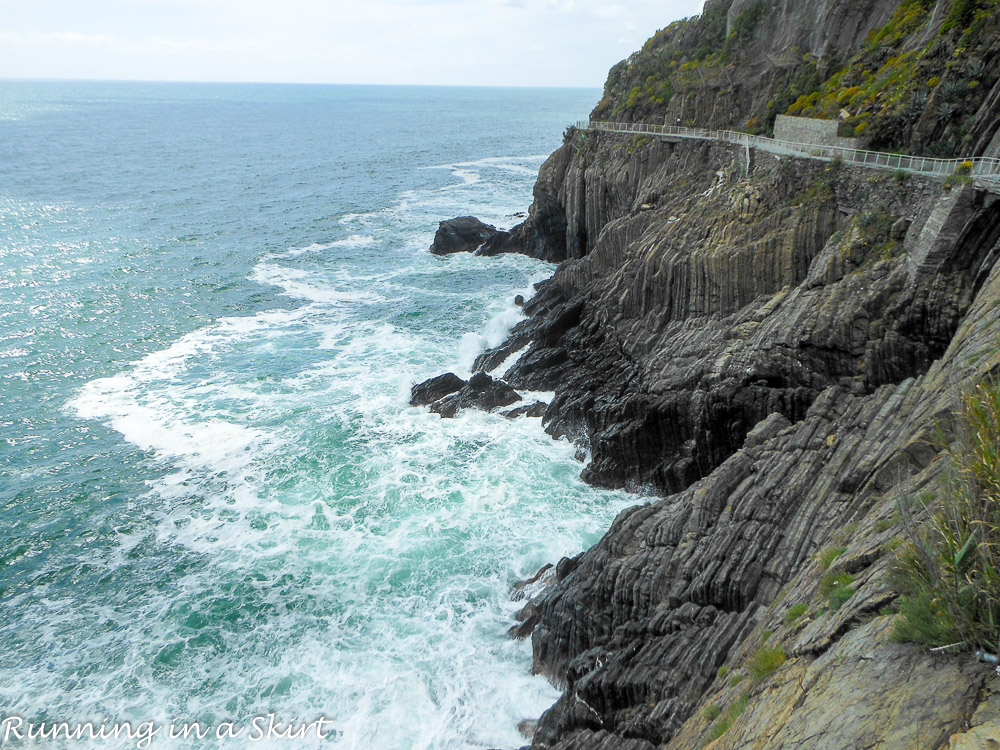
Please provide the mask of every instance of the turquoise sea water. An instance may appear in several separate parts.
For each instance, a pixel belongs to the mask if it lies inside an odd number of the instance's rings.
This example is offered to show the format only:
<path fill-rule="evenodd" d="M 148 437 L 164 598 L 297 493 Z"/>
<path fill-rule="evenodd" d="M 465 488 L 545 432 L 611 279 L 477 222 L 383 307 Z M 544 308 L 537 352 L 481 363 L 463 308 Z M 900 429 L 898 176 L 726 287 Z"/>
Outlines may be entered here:
<path fill-rule="evenodd" d="M 538 421 L 470 412 L 449 421 L 407 405 L 410 384 L 448 369 L 467 376 L 474 357 L 520 319 L 512 298 L 552 272 L 552 266 L 525 258 L 432 257 L 427 250 L 439 219 L 471 213 L 505 227 L 527 206 L 537 166 L 559 142 L 564 125 L 584 115 L 598 96 L 594 91 L 218 85 L 0 82 L 0 716 L 36 721 L 233 722 L 240 727 L 270 713 L 285 722 L 325 717 L 336 730 L 326 741 L 261 741 L 255 747 L 406 748 L 517 747 L 519 719 L 536 716 L 557 696 L 550 684 L 530 674 L 530 646 L 507 639 L 510 585 L 545 563 L 585 549 L 632 498 L 583 486 L 572 446 L 547 438 Z M 168 740 L 163 729 L 151 747 L 243 747 L 246 741 Z M 125 738 L 92 746 L 135 747 Z M 88 747 L 64 740 L 36 746 Z"/>

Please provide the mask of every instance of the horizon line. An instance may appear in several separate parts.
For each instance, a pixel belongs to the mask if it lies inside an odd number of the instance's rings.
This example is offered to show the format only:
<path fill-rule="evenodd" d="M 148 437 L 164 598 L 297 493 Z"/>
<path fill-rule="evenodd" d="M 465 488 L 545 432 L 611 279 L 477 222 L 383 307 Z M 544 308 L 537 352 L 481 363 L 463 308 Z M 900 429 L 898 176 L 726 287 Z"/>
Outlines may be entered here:
<path fill-rule="evenodd" d="M 510 84 L 467 84 L 445 83 L 385 83 L 282 81 L 217 80 L 153 79 L 107 78 L 83 78 L 23 77 L 4 76 L 0 75 L 0 82 L 37 83 L 106 83 L 129 84 L 173 84 L 206 85 L 317 86 L 391 87 L 404 88 L 483 88 L 506 89 L 516 88 L 521 89 L 579 89 L 583 90 L 602 89 L 602 85 L 550 85 Z"/>

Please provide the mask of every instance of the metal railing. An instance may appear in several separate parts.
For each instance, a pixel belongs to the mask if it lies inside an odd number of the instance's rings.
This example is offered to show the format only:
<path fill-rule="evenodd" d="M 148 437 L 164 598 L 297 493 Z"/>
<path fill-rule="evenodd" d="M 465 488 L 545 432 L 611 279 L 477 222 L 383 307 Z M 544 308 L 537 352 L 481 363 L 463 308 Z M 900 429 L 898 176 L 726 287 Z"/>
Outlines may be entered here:
<path fill-rule="evenodd" d="M 898 170 L 921 175 L 940 176 L 962 174 L 970 176 L 976 185 L 1000 192 L 1000 158 L 983 157 L 946 159 L 896 154 L 845 147 L 793 142 L 727 130 L 715 130 L 666 125 L 588 121 L 580 121 L 575 125 L 579 129 L 634 134 L 645 134 L 679 138 L 722 141 L 779 154 L 830 161 L 839 157 L 846 163 L 879 169 Z"/>

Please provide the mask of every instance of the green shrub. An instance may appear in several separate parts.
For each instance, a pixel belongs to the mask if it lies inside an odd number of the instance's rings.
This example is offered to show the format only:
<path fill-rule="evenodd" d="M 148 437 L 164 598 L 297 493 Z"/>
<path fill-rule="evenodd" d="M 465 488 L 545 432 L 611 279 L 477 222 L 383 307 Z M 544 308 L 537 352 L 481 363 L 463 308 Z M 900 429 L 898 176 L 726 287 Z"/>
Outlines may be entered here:
<path fill-rule="evenodd" d="M 705 719 L 709 722 L 715 721 L 722 713 L 722 709 L 717 704 L 713 703 L 706 707 L 704 713 Z"/>
<path fill-rule="evenodd" d="M 771 4 L 766 0 L 756 0 L 758 1 L 740 11 L 733 20 L 731 30 L 726 43 L 728 49 L 732 44 L 743 45 L 751 39 L 760 21 L 764 18 L 771 8 Z"/>
<path fill-rule="evenodd" d="M 971 184 L 974 180 L 968 175 L 956 173 L 948 176 L 944 181 L 943 186 L 946 191 L 957 185 Z"/>
<path fill-rule="evenodd" d="M 828 597 L 828 602 L 831 609 L 835 611 L 839 609 L 854 594 L 854 590 L 845 586 L 843 587 L 839 587 L 833 590 Z"/>
<path fill-rule="evenodd" d="M 709 742 L 716 740 L 725 734 L 731 726 L 731 722 L 726 720 L 721 720 L 712 725 L 709 731 Z"/>
<path fill-rule="evenodd" d="M 787 610 L 784 617 L 785 624 L 791 624 L 804 615 L 808 609 L 808 605 L 804 603 L 800 603 L 794 605 Z"/>
<path fill-rule="evenodd" d="M 729 669 L 727 665 L 723 665 L 718 668 L 717 675 L 717 679 L 723 679 L 729 673 Z"/>
<path fill-rule="evenodd" d="M 876 211 L 870 210 L 862 212 L 858 216 L 858 225 L 866 242 L 873 244 L 879 239 L 888 235 L 894 220 L 892 216 L 884 211 Z"/>
<path fill-rule="evenodd" d="M 822 580 L 820 586 L 820 593 L 827 599 L 829 607 L 833 610 L 837 610 L 855 593 L 851 585 L 854 581 L 854 577 L 848 573 L 841 571 L 828 573 Z"/>
<path fill-rule="evenodd" d="M 908 542 L 900 549 L 893 582 L 900 594 L 896 638 L 932 647 L 962 642 L 969 648 L 981 647 L 996 651 L 1000 646 L 1000 464 L 1000 385 L 994 382 L 980 384 L 964 397 L 959 412 L 955 439 L 945 448 L 951 467 L 942 480 L 937 498 L 932 501 L 930 521 L 924 529 L 916 529 L 906 517 Z"/>
<path fill-rule="evenodd" d="M 873 531 L 877 533 L 881 533 L 893 527 L 899 523 L 899 515 L 894 515 L 888 519 L 880 519 L 873 524 Z"/>
<path fill-rule="evenodd" d="M 717 739 L 725 734 L 735 721 L 745 710 L 749 702 L 749 696 L 744 693 L 737 699 L 727 707 L 721 719 L 712 726 L 709 733 L 710 741 Z"/>
<path fill-rule="evenodd" d="M 828 547 L 820 551 L 817 555 L 817 560 L 821 568 L 825 570 L 829 568 L 833 561 L 843 553 L 847 548 L 843 546 L 837 547 Z"/>
<path fill-rule="evenodd" d="M 960 29 L 966 27 L 972 19 L 972 15 L 976 9 L 976 4 L 971 0 L 953 0 L 951 8 L 941 29 L 942 34 L 956 28 Z"/>
<path fill-rule="evenodd" d="M 779 647 L 768 647 L 764 646 L 757 650 L 749 659 L 747 663 L 747 671 L 754 684 L 762 682 L 777 670 L 786 661 L 787 657 L 783 649 Z"/>
<path fill-rule="evenodd" d="M 650 136 L 638 134 L 632 137 L 627 148 L 627 153 L 631 154 L 642 148 L 651 141 Z"/>
<path fill-rule="evenodd" d="M 736 672 L 729 680 L 729 686 L 734 687 L 740 683 L 744 679 L 745 675 L 741 672 Z"/>
<path fill-rule="evenodd" d="M 749 702 L 749 694 L 744 693 L 726 709 L 726 716 L 734 719 L 739 717 L 745 710 Z"/>

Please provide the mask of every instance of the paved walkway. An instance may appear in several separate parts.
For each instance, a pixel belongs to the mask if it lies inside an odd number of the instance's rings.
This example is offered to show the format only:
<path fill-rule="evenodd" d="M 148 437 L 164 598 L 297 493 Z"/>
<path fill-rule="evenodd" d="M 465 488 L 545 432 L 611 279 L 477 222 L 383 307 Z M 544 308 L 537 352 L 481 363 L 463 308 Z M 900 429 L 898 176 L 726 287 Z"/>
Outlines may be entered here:
<path fill-rule="evenodd" d="M 647 134 L 671 140 L 689 139 L 722 141 L 779 154 L 830 161 L 839 157 L 846 163 L 875 168 L 941 177 L 961 173 L 971 176 L 976 186 L 1000 193 L 1000 159 L 981 157 L 962 159 L 940 159 L 815 144 L 797 143 L 732 131 L 649 124 L 583 121 L 576 124 L 577 129 L 634 134 Z"/>

